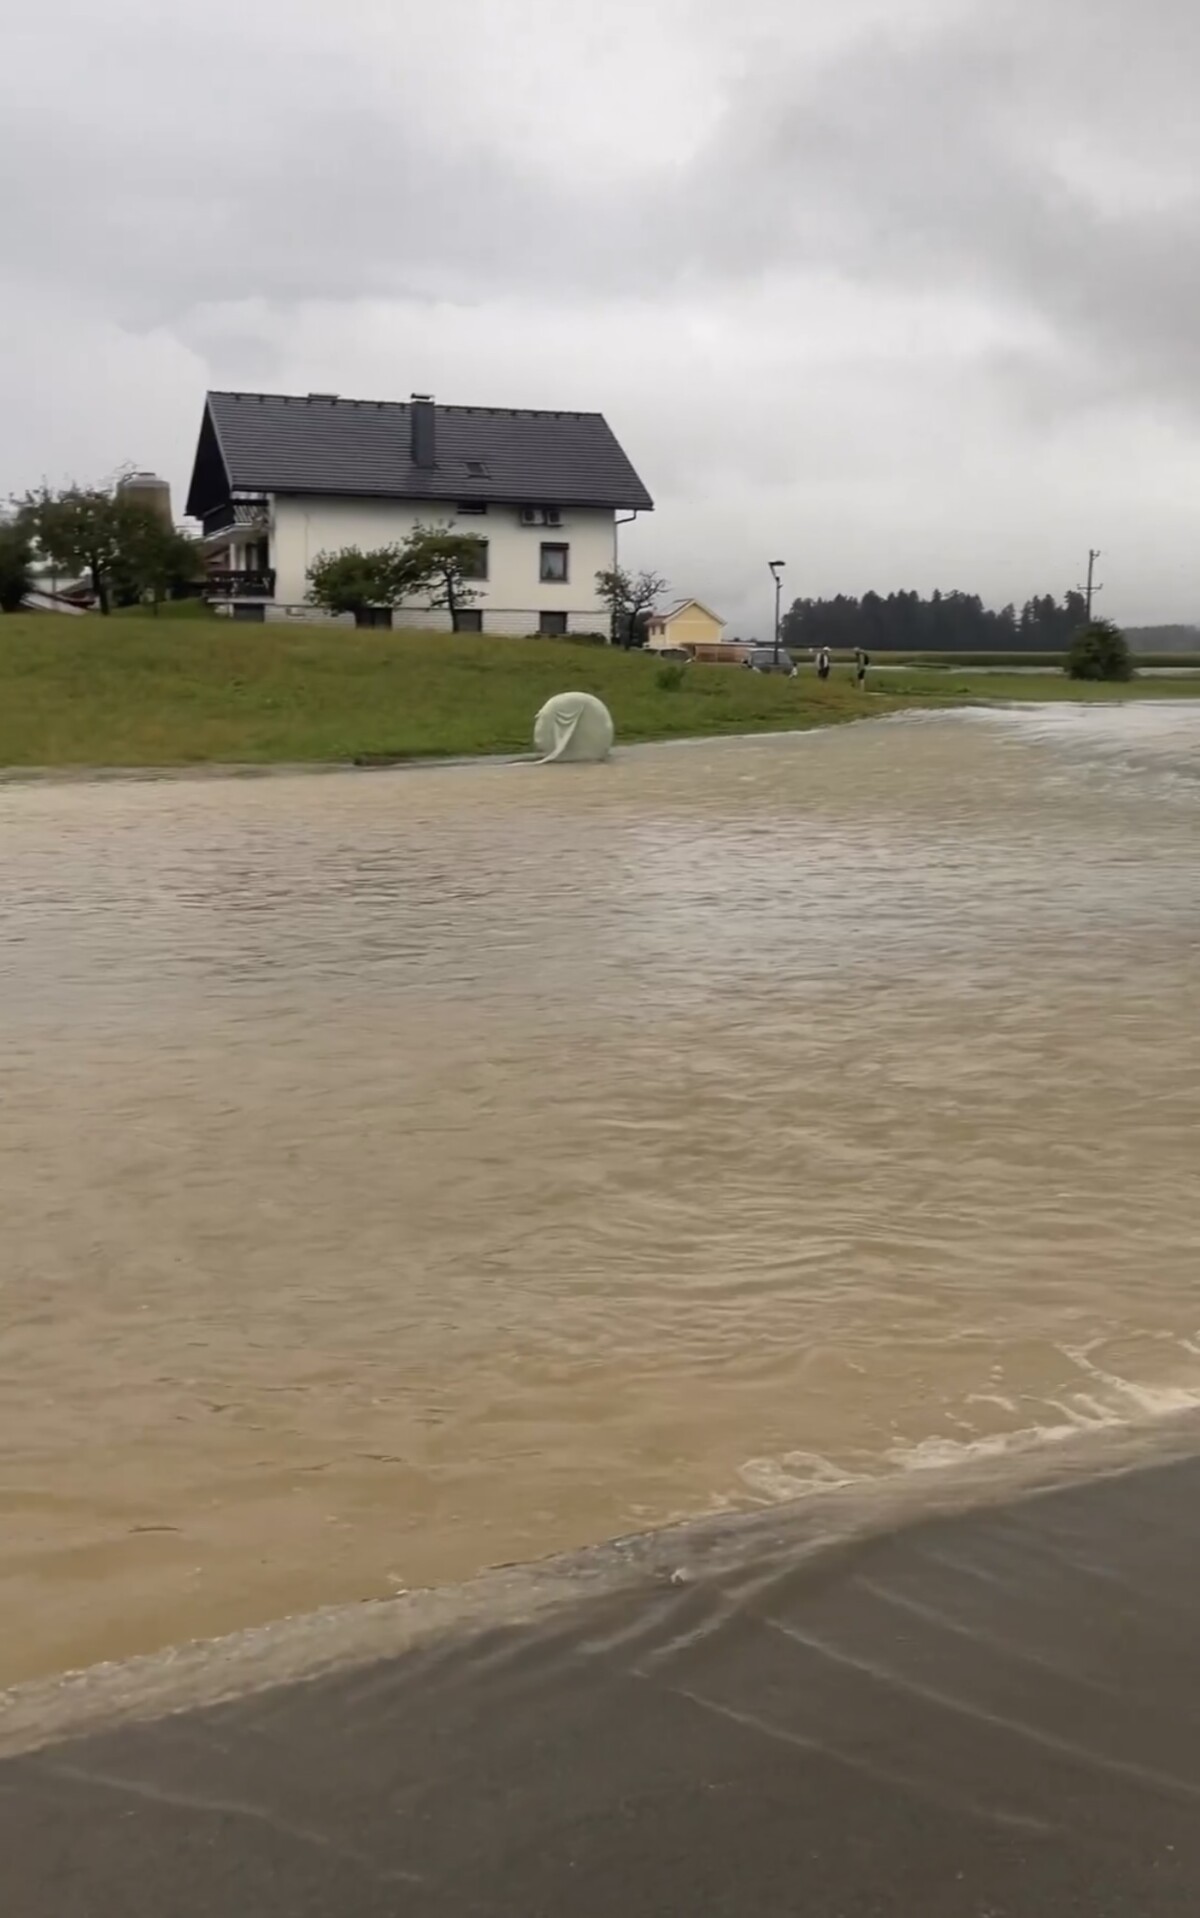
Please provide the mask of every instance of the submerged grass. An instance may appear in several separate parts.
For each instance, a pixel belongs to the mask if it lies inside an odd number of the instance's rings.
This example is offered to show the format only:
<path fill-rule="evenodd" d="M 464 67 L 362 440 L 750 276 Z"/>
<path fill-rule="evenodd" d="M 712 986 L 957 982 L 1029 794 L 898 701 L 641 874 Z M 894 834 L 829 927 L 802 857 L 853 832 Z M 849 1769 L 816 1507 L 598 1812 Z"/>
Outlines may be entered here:
<path fill-rule="evenodd" d="M 534 713 L 551 694 L 570 689 L 596 692 L 612 710 L 620 742 L 820 727 L 870 714 L 991 700 L 1200 695 L 1200 678 L 1137 681 L 1129 687 L 1081 687 L 1056 676 L 909 669 L 875 675 L 865 696 L 843 672 L 822 687 L 808 671 L 795 680 L 754 675 L 734 667 L 687 667 L 678 686 L 664 687 L 656 661 L 643 655 L 542 639 L 517 640 L 320 627 L 251 626 L 215 619 L 0 617 L 0 767 L 141 767 L 453 756 L 528 751 Z"/>

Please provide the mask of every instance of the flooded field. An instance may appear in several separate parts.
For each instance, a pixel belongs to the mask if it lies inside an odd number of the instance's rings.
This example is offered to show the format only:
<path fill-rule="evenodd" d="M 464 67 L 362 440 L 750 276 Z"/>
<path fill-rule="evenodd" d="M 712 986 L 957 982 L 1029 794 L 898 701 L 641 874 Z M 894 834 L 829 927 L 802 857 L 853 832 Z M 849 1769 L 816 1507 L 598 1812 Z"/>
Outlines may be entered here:
<path fill-rule="evenodd" d="M 1159 1416 L 1200 1402 L 1200 703 L 906 719 L 803 737 L 640 749 L 601 769 L 480 766 L 437 773 L 0 788 L 0 1201 L 0 1682 L 419 1585 L 656 1524 Z"/>

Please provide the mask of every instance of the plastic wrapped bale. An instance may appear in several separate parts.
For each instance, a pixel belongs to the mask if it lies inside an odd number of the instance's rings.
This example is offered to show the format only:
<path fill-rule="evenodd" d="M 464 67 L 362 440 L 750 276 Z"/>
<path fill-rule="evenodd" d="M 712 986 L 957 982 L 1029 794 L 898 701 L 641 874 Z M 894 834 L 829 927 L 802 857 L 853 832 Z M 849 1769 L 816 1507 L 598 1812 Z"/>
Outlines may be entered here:
<path fill-rule="evenodd" d="M 600 699 L 588 693 L 570 692 L 553 696 L 538 713 L 534 728 L 534 746 L 542 762 L 598 762 L 608 757 L 614 743 L 615 729 L 609 710 Z"/>

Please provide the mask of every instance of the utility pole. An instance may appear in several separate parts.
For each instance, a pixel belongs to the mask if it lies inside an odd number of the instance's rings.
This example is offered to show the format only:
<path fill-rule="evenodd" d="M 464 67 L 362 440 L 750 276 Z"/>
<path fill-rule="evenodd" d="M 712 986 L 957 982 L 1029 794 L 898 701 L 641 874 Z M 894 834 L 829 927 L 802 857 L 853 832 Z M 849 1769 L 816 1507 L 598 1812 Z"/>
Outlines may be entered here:
<path fill-rule="evenodd" d="M 1093 601 L 1095 595 L 1103 590 L 1103 585 L 1095 583 L 1094 576 L 1096 563 L 1101 556 L 1099 549 L 1090 549 L 1088 557 L 1087 580 L 1086 586 L 1078 588 L 1085 596 L 1087 620 L 1090 625 L 1092 619 Z"/>
<path fill-rule="evenodd" d="M 773 560 L 767 564 L 774 580 L 775 592 L 774 619 L 773 662 L 778 667 L 780 655 L 781 606 L 782 581 L 781 575 L 785 562 L 781 560 Z"/>

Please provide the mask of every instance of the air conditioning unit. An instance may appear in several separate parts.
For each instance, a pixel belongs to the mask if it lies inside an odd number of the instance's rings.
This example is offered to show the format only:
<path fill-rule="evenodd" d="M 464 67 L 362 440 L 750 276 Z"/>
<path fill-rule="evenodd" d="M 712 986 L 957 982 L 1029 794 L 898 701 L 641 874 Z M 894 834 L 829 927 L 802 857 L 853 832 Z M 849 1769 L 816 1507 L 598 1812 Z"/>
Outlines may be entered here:
<path fill-rule="evenodd" d="M 539 509 L 530 506 L 520 508 L 520 523 L 524 526 L 535 526 L 543 523 Z"/>
<path fill-rule="evenodd" d="M 562 516 L 559 508 L 545 508 L 544 515 L 544 524 L 549 527 L 560 527 L 562 523 Z"/>

